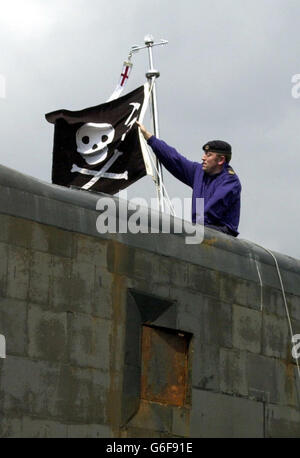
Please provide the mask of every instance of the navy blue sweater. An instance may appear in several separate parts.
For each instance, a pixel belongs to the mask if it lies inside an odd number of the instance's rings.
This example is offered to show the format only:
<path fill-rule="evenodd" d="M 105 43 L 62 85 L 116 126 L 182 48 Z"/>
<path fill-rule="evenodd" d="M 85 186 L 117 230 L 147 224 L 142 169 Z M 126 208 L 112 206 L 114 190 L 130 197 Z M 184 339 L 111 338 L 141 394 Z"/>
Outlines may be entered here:
<path fill-rule="evenodd" d="M 193 188 L 192 201 L 192 222 L 197 223 L 196 204 L 196 198 L 204 198 L 204 225 L 227 226 L 234 236 L 238 236 L 238 227 L 240 215 L 240 203 L 241 185 L 238 177 L 228 163 L 225 163 L 221 172 L 215 175 L 209 175 L 203 171 L 202 164 L 187 159 L 163 141 L 153 136 L 147 141 L 158 158 L 168 171 L 178 179 L 189 186 Z"/>

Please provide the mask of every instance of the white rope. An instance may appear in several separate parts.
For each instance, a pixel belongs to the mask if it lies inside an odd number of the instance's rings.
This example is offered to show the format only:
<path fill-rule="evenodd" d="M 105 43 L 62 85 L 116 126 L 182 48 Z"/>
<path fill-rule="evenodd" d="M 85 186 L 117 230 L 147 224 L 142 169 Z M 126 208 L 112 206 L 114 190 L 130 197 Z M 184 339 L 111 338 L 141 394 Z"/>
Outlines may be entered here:
<path fill-rule="evenodd" d="M 248 248 L 248 253 L 250 258 L 255 262 L 256 268 L 257 271 L 260 284 L 260 309 L 262 313 L 263 307 L 263 286 L 262 279 L 258 264 L 256 258 L 253 256 L 252 251 L 252 247 L 250 243 L 246 240 L 240 240 L 245 243 Z"/>
<path fill-rule="evenodd" d="M 169 205 L 169 207 L 174 216 L 176 216 L 174 207 L 172 204 L 165 186 L 163 182 L 163 180 L 160 180 L 162 187 L 165 192 L 167 199 L 167 201 L 164 195 L 163 197 L 164 199 Z M 148 144 L 144 137 L 142 136 L 144 143 L 149 154 L 148 155 L 157 175 L 159 177 L 159 173 L 154 160 Z M 151 93 L 153 89 L 155 80 L 157 78 L 153 77 L 155 78 L 152 78 L 151 85 L 150 85 L 148 97 L 150 98 Z M 153 177 L 153 181 L 157 184 L 154 179 Z"/>
<path fill-rule="evenodd" d="M 263 287 L 262 280 L 258 264 L 255 258 L 256 269 L 257 268 L 258 275 L 260 282 L 261 295 L 260 299 L 261 307 L 261 312 L 263 309 Z"/>
<path fill-rule="evenodd" d="M 293 332 L 292 325 L 289 312 L 283 283 L 278 263 L 276 258 L 272 251 L 255 243 L 254 244 L 260 248 L 264 249 L 266 251 L 271 255 L 275 262 L 276 267 L 279 279 L 283 297 L 285 306 L 286 313 L 289 325 L 291 336 L 292 338 L 294 334 Z M 298 358 L 295 358 L 298 372 L 299 379 L 300 381 L 300 369 L 299 365 Z"/>
<path fill-rule="evenodd" d="M 165 192 L 167 199 L 167 201 L 164 196 L 164 198 L 167 202 L 173 214 L 173 216 L 176 216 L 175 211 L 173 204 L 172 204 L 165 186 L 163 182 L 161 180 L 161 184 Z M 145 139 L 144 138 L 145 145 L 149 153 L 149 157 L 154 168 L 157 174 L 158 174 L 158 171 L 154 160 L 153 159 L 152 154 L 147 143 Z"/>

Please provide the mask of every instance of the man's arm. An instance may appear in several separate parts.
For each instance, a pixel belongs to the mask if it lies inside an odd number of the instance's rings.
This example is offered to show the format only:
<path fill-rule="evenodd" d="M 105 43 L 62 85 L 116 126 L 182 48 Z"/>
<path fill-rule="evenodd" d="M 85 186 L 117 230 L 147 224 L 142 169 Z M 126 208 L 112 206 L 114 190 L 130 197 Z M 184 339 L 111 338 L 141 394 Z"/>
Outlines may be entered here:
<path fill-rule="evenodd" d="M 147 141 L 158 158 L 171 174 L 184 183 L 192 187 L 193 186 L 194 174 L 198 163 L 191 161 L 187 159 L 176 151 L 176 149 L 170 146 L 163 141 L 157 138 L 152 134 L 141 124 L 137 121 L 138 126 L 139 126 L 144 137 Z"/>

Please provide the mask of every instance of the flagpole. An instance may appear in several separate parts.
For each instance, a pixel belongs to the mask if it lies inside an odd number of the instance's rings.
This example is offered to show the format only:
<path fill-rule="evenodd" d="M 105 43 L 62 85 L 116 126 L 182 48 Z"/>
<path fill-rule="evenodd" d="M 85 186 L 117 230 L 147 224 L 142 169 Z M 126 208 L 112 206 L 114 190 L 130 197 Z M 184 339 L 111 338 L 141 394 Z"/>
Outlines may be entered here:
<path fill-rule="evenodd" d="M 154 43 L 154 38 L 150 35 L 146 35 L 144 38 L 144 46 L 135 45 L 131 47 L 130 56 L 131 57 L 133 53 L 137 52 L 142 49 L 148 48 L 150 68 L 146 74 L 147 79 L 151 84 L 152 89 L 151 94 L 151 98 L 152 116 L 154 135 L 159 139 L 158 113 L 156 92 L 155 81 L 161 75 L 158 71 L 153 68 L 153 62 L 152 47 L 160 45 L 168 44 L 168 41 L 162 39 L 158 42 Z M 156 166 L 157 172 L 155 178 L 155 180 L 159 205 L 159 210 L 164 212 L 164 199 L 163 178 L 162 169 L 160 161 L 156 157 Z"/>
<path fill-rule="evenodd" d="M 156 80 L 160 75 L 158 70 L 154 69 L 153 60 L 152 48 L 154 43 L 154 39 L 151 35 L 147 35 L 144 39 L 145 44 L 148 49 L 148 52 L 150 68 L 146 74 L 146 76 L 149 81 L 153 86 L 151 94 L 152 117 L 153 123 L 153 131 L 155 136 L 159 139 L 159 133 L 158 112 L 156 90 L 155 84 Z M 159 205 L 159 210 L 164 212 L 164 194 L 162 185 L 163 181 L 163 174 L 161 164 L 158 158 L 156 158 L 156 166 L 157 170 L 156 179 L 157 192 Z"/>

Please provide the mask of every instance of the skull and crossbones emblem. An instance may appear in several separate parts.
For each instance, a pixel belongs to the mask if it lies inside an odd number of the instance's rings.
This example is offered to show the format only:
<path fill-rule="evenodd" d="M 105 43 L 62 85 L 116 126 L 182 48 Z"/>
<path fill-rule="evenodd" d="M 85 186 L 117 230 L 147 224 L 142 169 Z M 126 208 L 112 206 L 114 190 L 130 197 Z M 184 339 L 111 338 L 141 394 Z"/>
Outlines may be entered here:
<path fill-rule="evenodd" d="M 108 150 L 108 145 L 114 140 L 115 131 L 112 125 L 107 123 L 86 123 L 77 130 L 76 135 L 77 152 L 79 152 L 83 159 L 90 165 L 94 165 L 99 163 L 105 160 L 107 156 Z"/>
<path fill-rule="evenodd" d="M 76 137 L 77 151 L 88 165 L 95 165 L 102 162 L 107 158 L 108 152 L 108 145 L 114 140 L 115 131 L 112 125 L 107 123 L 86 123 L 79 128 L 76 133 Z M 70 172 L 76 172 L 85 175 L 94 176 L 81 189 L 90 189 L 101 177 L 113 179 L 128 179 L 128 173 L 127 171 L 121 174 L 113 173 L 108 173 L 107 171 L 123 152 L 115 150 L 112 156 L 109 160 L 106 165 L 99 170 L 92 170 L 79 167 L 74 163 Z"/>
<path fill-rule="evenodd" d="M 94 123 L 90 122 L 82 125 L 76 132 L 76 139 L 77 151 L 88 165 L 93 166 L 98 164 L 106 160 L 109 150 L 108 145 L 113 142 L 115 135 L 115 129 L 110 123 Z M 81 189 L 88 189 L 96 183 L 101 177 L 113 179 L 128 179 L 128 171 L 121 173 L 109 173 L 108 170 L 123 153 L 115 148 L 113 155 L 100 170 L 92 170 L 79 167 L 74 163 L 70 172 L 76 172 L 85 175 L 93 176 L 93 178 L 84 185 Z M 132 110 L 125 122 L 124 125 L 126 129 L 121 138 L 121 142 L 123 142 L 127 134 L 134 124 L 137 119 L 133 114 L 138 111 L 141 104 L 139 103 L 130 103 Z"/>

